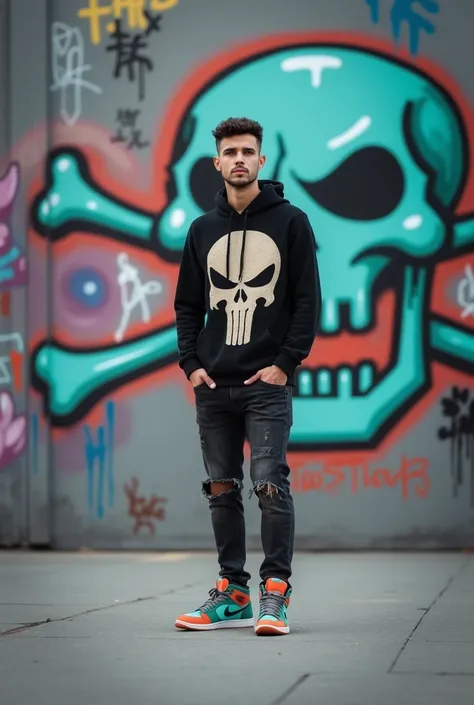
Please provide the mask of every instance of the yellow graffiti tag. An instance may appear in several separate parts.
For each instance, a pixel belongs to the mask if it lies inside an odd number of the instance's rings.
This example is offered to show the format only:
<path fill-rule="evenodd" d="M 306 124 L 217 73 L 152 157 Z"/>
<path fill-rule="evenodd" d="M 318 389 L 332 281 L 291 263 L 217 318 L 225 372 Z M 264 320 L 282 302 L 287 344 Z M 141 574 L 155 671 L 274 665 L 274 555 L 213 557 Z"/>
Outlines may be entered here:
<path fill-rule="evenodd" d="M 155 12 L 160 12 L 171 9 L 177 5 L 180 0 L 112 0 L 106 5 L 101 5 L 99 0 L 89 0 L 88 6 L 78 10 L 78 18 L 89 20 L 90 34 L 90 40 L 92 44 L 99 44 L 102 39 L 102 19 L 111 17 L 114 21 L 106 23 L 106 29 L 108 33 L 112 32 L 115 28 L 114 20 L 119 19 L 124 20 L 130 29 L 146 29 L 148 25 L 143 10 L 148 9 Z"/>

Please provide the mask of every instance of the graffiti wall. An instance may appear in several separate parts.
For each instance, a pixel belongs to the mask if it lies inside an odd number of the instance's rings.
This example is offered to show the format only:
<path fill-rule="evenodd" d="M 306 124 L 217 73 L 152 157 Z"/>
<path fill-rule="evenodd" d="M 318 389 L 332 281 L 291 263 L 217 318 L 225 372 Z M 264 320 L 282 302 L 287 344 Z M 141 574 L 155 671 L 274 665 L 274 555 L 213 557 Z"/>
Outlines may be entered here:
<path fill-rule="evenodd" d="M 24 185 L 21 165 L 9 152 L 11 118 L 4 89 L 9 83 L 9 63 L 7 35 L 8 14 L 5 4 L 0 6 L 0 135 L 0 542 L 14 543 L 22 540 L 24 533 L 24 521 L 23 514 L 26 496 L 24 481 L 26 474 L 25 456 L 27 443 L 27 405 L 28 387 L 27 376 L 28 342 L 24 312 L 25 308 L 28 265 L 25 219 L 19 200 L 20 192 Z"/>
<path fill-rule="evenodd" d="M 297 516 L 296 546 L 307 548 L 437 547 L 472 546 L 474 536 L 474 79 L 462 55 L 474 10 L 448 0 L 337 0 L 327 3 L 205 0 L 66 0 L 55 2 L 15 0 L 5 18 L 12 37 L 7 58 L 10 128 L 5 133 L 0 186 L 0 405 L 0 519 L 12 503 L 12 484 L 19 473 L 20 537 L 57 547 L 198 548 L 213 546 L 208 508 L 199 490 L 204 475 L 190 386 L 178 368 L 173 298 L 181 252 L 191 221 L 212 207 L 220 179 L 212 164 L 214 146 L 211 131 L 225 117 L 247 115 L 264 125 L 265 177 L 283 181 L 286 198 L 307 212 L 315 233 L 323 297 L 320 334 L 297 376 L 289 457 Z M 259 547 L 259 509 L 251 498 L 246 503 L 249 547 Z M 0 522 L 0 541 L 8 541 L 9 527 Z"/>

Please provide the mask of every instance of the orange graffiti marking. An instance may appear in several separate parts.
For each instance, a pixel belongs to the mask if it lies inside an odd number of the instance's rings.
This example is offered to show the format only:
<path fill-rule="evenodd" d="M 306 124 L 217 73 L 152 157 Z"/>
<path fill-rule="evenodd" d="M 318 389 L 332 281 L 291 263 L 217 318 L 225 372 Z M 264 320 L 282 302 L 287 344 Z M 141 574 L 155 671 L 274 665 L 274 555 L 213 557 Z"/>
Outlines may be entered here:
<path fill-rule="evenodd" d="M 11 350 L 9 354 L 10 361 L 12 373 L 13 385 L 16 392 L 21 392 L 23 388 L 23 361 L 24 357 L 23 354 L 15 350 Z"/>
<path fill-rule="evenodd" d="M 295 494 L 319 491 L 332 495 L 337 494 L 341 487 L 350 484 L 350 490 L 352 494 L 357 494 L 362 490 L 390 488 L 401 487 L 401 494 L 404 501 L 410 497 L 410 486 L 420 499 L 427 497 L 430 487 L 430 480 L 428 475 L 429 463 L 427 458 L 416 458 L 408 459 L 403 455 L 400 466 L 395 472 L 385 467 L 376 467 L 371 469 L 368 463 L 340 466 L 327 462 L 305 465 L 292 472 L 292 490 Z"/>
<path fill-rule="evenodd" d="M 11 295 L 9 291 L 0 293 L 0 310 L 2 317 L 9 317 L 11 309 Z"/>
<path fill-rule="evenodd" d="M 162 505 L 169 500 L 159 497 L 153 494 L 149 499 L 137 496 L 139 481 L 135 476 L 131 481 L 130 485 L 124 484 L 124 490 L 129 502 L 128 515 L 135 519 L 133 533 L 137 534 L 142 527 L 147 528 L 151 536 L 155 536 L 155 525 L 154 521 L 164 521 L 166 515 L 165 509 Z"/>

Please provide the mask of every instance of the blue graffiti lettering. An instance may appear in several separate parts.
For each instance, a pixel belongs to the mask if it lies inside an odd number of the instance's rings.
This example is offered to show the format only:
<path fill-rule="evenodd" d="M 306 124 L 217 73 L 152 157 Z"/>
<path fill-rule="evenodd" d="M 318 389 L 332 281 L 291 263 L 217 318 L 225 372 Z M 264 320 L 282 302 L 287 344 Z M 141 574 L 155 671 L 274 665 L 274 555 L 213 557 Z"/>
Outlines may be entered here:
<path fill-rule="evenodd" d="M 379 22 L 380 16 L 379 0 L 365 0 L 366 4 L 369 6 L 371 13 L 371 18 L 372 22 L 376 24 Z"/>
<path fill-rule="evenodd" d="M 434 34 L 436 30 L 435 25 L 424 16 L 420 14 L 419 10 L 423 10 L 431 15 L 439 13 L 439 4 L 437 0 L 394 0 L 390 12 L 391 29 L 393 38 L 398 45 L 402 26 L 405 22 L 408 26 L 409 36 L 409 48 L 412 55 L 418 54 L 420 39 L 420 34 L 423 30 L 428 34 Z M 364 0 L 370 9 L 372 22 L 377 24 L 380 19 L 380 7 L 379 0 Z M 415 8 L 414 5 L 420 6 Z"/>
<path fill-rule="evenodd" d="M 97 428 L 96 440 L 94 443 L 91 427 L 87 424 L 83 428 L 86 439 L 85 446 L 85 454 L 87 473 L 87 495 L 89 512 L 94 515 L 94 504 L 97 518 L 102 519 L 105 513 L 104 508 L 104 491 L 106 486 L 107 492 L 108 506 L 113 507 L 115 496 L 114 471 L 114 457 L 115 405 L 112 401 L 105 404 L 106 418 L 106 424 Z"/>
<path fill-rule="evenodd" d="M 106 406 L 106 411 L 108 435 L 108 461 L 107 470 L 109 503 L 111 507 L 114 505 L 115 497 L 114 470 L 114 448 L 115 440 L 114 436 L 115 424 L 115 405 L 110 402 Z"/>

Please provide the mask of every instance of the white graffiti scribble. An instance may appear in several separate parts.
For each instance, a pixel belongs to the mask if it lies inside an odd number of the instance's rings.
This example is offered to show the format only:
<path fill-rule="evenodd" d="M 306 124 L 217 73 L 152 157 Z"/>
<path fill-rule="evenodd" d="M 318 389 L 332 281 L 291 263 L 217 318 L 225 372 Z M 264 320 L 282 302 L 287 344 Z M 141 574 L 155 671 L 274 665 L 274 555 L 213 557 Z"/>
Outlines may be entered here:
<path fill-rule="evenodd" d="M 87 71 L 91 70 L 91 66 L 84 63 L 84 41 L 80 30 L 69 26 L 61 22 L 54 22 L 52 26 L 52 68 L 54 83 L 50 90 L 55 91 L 60 89 L 60 114 L 65 123 L 69 126 L 73 126 L 82 115 L 82 90 L 87 89 L 97 94 L 102 94 L 103 90 L 94 84 L 83 79 L 83 74 Z"/>
<path fill-rule="evenodd" d="M 10 372 L 11 360 L 10 355 L 0 355 L 0 385 L 12 385 L 12 380 Z M 0 346 L 12 343 L 19 353 L 24 353 L 24 343 L 21 334 L 17 333 L 12 333 L 10 334 L 6 334 L 0 335 Z"/>
<path fill-rule="evenodd" d="M 303 70 L 309 70 L 311 77 L 311 83 L 312 87 L 317 88 L 321 87 L 323 74 L 326 69 L 338 69 L 343 66 L 343 62 L 339 57 L 332 55 L 317 56 L 311 55 L 301 55 L 295 57 L 283 60 L 280 66 L 284 72 L 291 72 Z"/>
<path fill-rule="evenodd" d="M 465 318 L 470 315 L 474 316 L 474 271 L 469 263 L 465 268 L 465 277 L 459 281 L 457 289 L 457 297 L 459 306 L 463 309 L 461 313 L 461 318 Z"/>
<path fill-rule="evenodd" d="M 145 283 L 141 283 L 139 271 L 135 266 L 131 265 L 127 254 L 122 252 L 117 257 L 117 263 L 119 270 L 119 274 L 117 279 L 121 292 L 122 316 L 120 324 L 114 336 L 117 342 L 121 341 L 128 326 L 131 313 L 136 307 L 141 306 L 142 320 L 145 324 L 150 321 L 150 309 L 147 300 L 147 296 L 161 293 L 162 287 L 161 282 L 151 280 Z M 128 289 L 131 284 L 131 290 Z"/>

